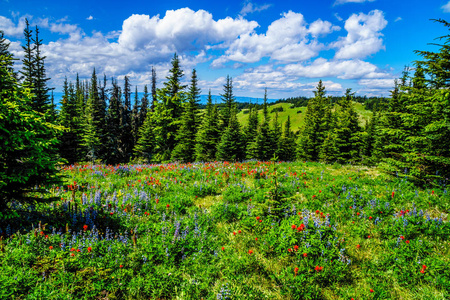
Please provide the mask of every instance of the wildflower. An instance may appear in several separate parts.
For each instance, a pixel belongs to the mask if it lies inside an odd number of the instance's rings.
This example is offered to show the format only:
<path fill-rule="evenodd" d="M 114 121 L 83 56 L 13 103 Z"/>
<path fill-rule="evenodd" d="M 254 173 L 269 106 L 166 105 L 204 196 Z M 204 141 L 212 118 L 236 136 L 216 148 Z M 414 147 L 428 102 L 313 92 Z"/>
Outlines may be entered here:
<path fill-rule="evenodd" d="M 114 213 L 115 212 L 110 212 L 110 215 L 113 215 Z"/>
<path fill-rule="evenodd" d="M 73 253 L 69 254 L 73 257 L 76 255 Z"/>
<path fill-rule="evenodd" d="M 395 191 L 394 193 L 393 191 L 391 197 L 394 198 Z"/>
<path fill-rule="evenodd" d="M 296 266 L 294 269 L 295 276 L 296 276 L 299 270 L 298 266 L 297 268 Z"/>
<path fill-rule="evenodd" d="M 294 248 L 295 251 L 297 251 L 299 247 L 298 245 L 295 245 Z"/>
<path fill-rule="evenodd" d="M 294 223 L 291 227 L 292 229 L 296 229 L 296 225 Z"/>
<path fill-rule="evenodd" d="M 223 246 L 222 248 L 221 248 L 223 252 L 225 249 Z"/>
<path fill-rule="evenodd" d="M 408 240 L 406 240 L 406 243 L 409 244 L 411 242 Z"/>
<path fill-rule="evenodd" d="M 255 240 L 256 241 L 259 239 L 256 237 Z"/>
<path fill-rule="evenodd" d="M 241 230 L 238 230 L 239 235 L 241 232 Z"/>
<path fill-rule="evenodd" d="M 45 235 L 45 239 L 48 239 L 48 235 Z"/>
<path fill-rule="evenodd" d="M 307 257 L 307 253 L 303 253 L 303 257 Z"/>
<path fill-rule="evenodd" d="M 254 251 L 250 250 L 247 252 L 251 255 L 253 252 Z"/>
<path fill-rule="evenodd" d="M 75 248 L 71 248 L 70 250 L 71 252 L 75 251 Z"/>
<path fill-rule="evenodd" d="M 262 222 L 261 218 L 259 221 L 260 222 Z"/>
<path fill-rule="evenodd" d="M 373 293 L 375 291 L 372 289 L 370 289 L 370 292 Z"/>
<path fill-rule="evenodd" d="M 369 234 L 368 237 L 369 240 L 371 238 Z"/>
<path fill-rule="evenodd" d="M 424 274 L 425 272 L 423 268 L 420 272 L 420 273 Z"/>
<path fill-rule="evenodd" d="M 292 249 L 290 248 L 288 248 L 288 252 L 292 252 Z"/>
<path fill-rule="evenodd" d="M 357 247 L 355 248 L 360 249 L 361 246 L 359 244 L 355 246 Z"/>
<path fill-rule="evenodd" d="M 157 205 L 159 203 L 159 199 L 157 197 L 156 201 Z"/>
<path fill-rule="evenodd" d="M 88 247 L 87 250 L 89 253 L 93 250 L 92 249 L 91 247 Z"/>
<path fill-rule="evenodd" d="M 81 250 L 79 249 L 75 250 L 78 252 L 81 252 Z"/>
<path fill-rule="evenodd" d="M 317 214 L 321 211 L 318 210 L 316 210 L 316 214 Z"/>
<path fill-rule="evenodd" d="M 403 241 L 404 237 L 404 236 L 400 236 L 400 237 Z"/>
<path fill-rule="evenodd" d="M 233 232 L 233 235 L 236 235 L 236 232 Z"/>
<path fill-rule="evenodd" d="M 49 246 L 49 249 L 52 250 L 53 248 L 53 246 Z"/>
<path fill-rule="evenodd" d="M 83 227 L 83 231 L 87 231 L 88 227 L 88 225 L 84 225 Z"/>
<path fill-rule="evenodd" d="M 373 219 L 372 218 L 372 216 L 369 216 L 369 220 Z"/>
<path fill-rule="evenodd" d="M 427 267 L 426 265 L 423 265 L 422 268 L 423 269 L 425 270 Z"/>
<path fill-rule="evenodd" d="M 357 213 L 358 217 L 360 214 L 358 211 Z"/>
<path fill-rule="evenodd" d="M 123 265 L 122 264 L 118 267 L 123 268 Z"/>
<path fill-rule="evenodd" d="M 166 207 L 169 208 L 170 206 L 171 205 L 167 204 Z"/>
<path fill-rule="evenodd" d="M 261 217 L 257 216 L 256 219 L 259 220 L 260 218 Z"/>

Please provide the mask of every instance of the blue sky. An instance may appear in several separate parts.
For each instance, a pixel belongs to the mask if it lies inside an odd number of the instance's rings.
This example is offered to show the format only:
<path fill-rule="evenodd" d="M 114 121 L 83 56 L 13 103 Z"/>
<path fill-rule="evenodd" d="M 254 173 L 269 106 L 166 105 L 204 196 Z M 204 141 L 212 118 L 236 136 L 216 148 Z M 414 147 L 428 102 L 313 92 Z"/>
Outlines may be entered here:
<path fill-rule="evenodd" d="M 404 66 L 418 59 L 413 50 L 438 50 L 429 44 L 436 37 L 449 34 L 445 27 L 429 20 L 442 18 L 450 21 L 450 0 L 410 1 L 369 0 L 265 1 L 210 1 L 196 0 L 183 2 L 174 0 L 158 1 L 47 1 L 0 0 L 0 28 L 11 43 L 10 49 L 17 59 L 22 57 L 24 19 L 28 18 L 31 24 L 39 26 L 46 60 L 47 75 L 52 78 L 49 84 L 60 92 L 65 75 L 73 82 L 77 73 L 82 78 L 90 78 L 94 66 L 98 73 L 121 80 L 127 74 L 140 91 L 145 84 L 150 84 L 151 66 L 156 67 L 160 87 L 170 67 L 170 60 L 177 51 L 188 82 L 192 69 L 196 67 L 203 94 L 211 89 L 213 94 L 221 93 L 227 75 L 233 76 L 234 95 L 262 98 L 265 86 L 271 99 L 302 95 L 311 96 L 319 78 L 323 80 L 329 94 L 342 95 L 347 87 L 361 95 L 389 95 L 394 79 L 399 77 Z"/>

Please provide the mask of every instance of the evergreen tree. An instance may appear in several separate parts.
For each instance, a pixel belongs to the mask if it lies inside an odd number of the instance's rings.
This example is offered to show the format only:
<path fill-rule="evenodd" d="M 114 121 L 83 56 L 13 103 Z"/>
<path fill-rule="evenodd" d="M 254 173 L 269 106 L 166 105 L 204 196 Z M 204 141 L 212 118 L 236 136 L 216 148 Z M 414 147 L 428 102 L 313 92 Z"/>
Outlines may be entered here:
<path fill-rule="evenodd" d="M 29 27 L 29 23 L 27 19 L 25 19 L 26 26 L 24 30 L 25 42 L 25 46 L 22 47 L 25 53 L 22 62 L 23 66 L 20 72 L 23 82 L 22 81 L 23 86 L 27 87 L 32 89 L 34 81 L 36 69 L 34 59 L 34 55 L 36 47 L 32 42 L 32 31 Z M 33 103 L 33 109 L 37 109 Z"/>
<path fill-rule="evenodd" d="M 240 125 L 237 119 L 237 110 L 236 105 L 233 105 L 230 113 L 230 117 L 228 126 L 222 136 L 217 148 L 217 159 L 224 161 L 239 161 L 243 160 L 245 156 L 244 149 L 243 137 L 241 132 Z"/>
<path fill-rule="evenodd" d="M 323 119 L 325 115 L 325 110 L 327 103 L 325 96 L 326 92 L 321 80 L 320 80 L 317 87 L 317 91 L 314 91 L 314 98 L 309 99 L 305 115 L 304 125 L 300 135 L 298 151 L 298 157 L 301 159 L 312 160 L 314 161 L 318 159 L 321 145 L 323 144 L 324 138 L 321 130 L 324 126 Z"/>
<path fill-rule="evenodd" d="M 222 125 L 221 126 L 222 132 L 224 132 L 228 126 L 231 114 L 231 111 L 235 102 L 235 97 L 233 96 L 233 92 L 232 79 L 228 74 L 227 76 L 226 83 L 224 86 L 224 94 L 220 95 L 223 102 L 224 102 L 224 106 L 221 112 Z"/>
<path fill-rule="evenodd" d="M 197 161 L 213 161 L 216 157 L 216 152 L 217 146 L 219 139 L 219 132 L 218 115 L 217 106 L 212 105 L 211 89 L 209 92 L 207 100 L 206 111 L 203 116 L 201 124 L 198 132 L 197 133 L 196 140 L 195 153 Z"/>
<path fill-rule="evenodd" d="M 281 139 L 279 151 L 279 159 L 285 161 L 291 161 L 295 160 L 296 154 L 296 137 L 294 133 L 292 132 L 291 127 L 291 122 L 289 114 L 285 124 L 284 131 L 283 135 Z"/>
<path fill-rule="evenodd" d="M 337 117 L 338 121 L 334 131 L 335 136 L 331 135 L 329 137 L 333 139 L 334 146 L 336 146 L 338 151 L 334 158 L 341 162 L 354 162 L 359 159 L 360 141 L 360 132 L 361 130 L 358 123 L 358 116 L 354 109 L 352 101 L 353 93 L 351 93 L 351 89 L 347 89 L 344 97 L 339 102 L 339 109 L 337 109 Z M 331 141 L 327 142 L 330 146 Z M 333 149 L 332 145 L 330 149 Z"/>
<path fill-rule="evenodd" d="M 91 84 L 89 90 L 89 95 L 86 106 L 85 113 L 85 119 L 84 130 L 82 138 L 82 142 L 83 146 L 87 149 L 87 153 L 86 158 L 91 161 L 96 161 L 94 160 L 100 159 L 100 151 L 103 133 L 101 128 L 102 124 L 100 118 L 102 112 L 100 112 L 99 102 L 100 102 L 99 98 L 96 73 L 94 68 L 91 80 Z"/>
<path fill-rule="evenodd" d="M 48 186 L 55 184 L 61 184 L 56 166 L 58 162 L 57 149 L 57 135 L 61 133 L 61 128 L 46 121 L 43 115 L 33 110 L 31 106 L 32 96 L 27 89 L 20 86 L 10 71 L 12 64 L 12 57 L 8 55 L 0 55 L 0 114 L 1 118 L 0 129 L 0 212 L 5 212 L 10 201 L 15 200 L 25 203 L 33 204 L 37 202 L 53 201 L 56 199 L 49 197 L 35 197 L 35 193 L 48 193 Z"/>
<path fill-rule="evenodd" d="M 198 104 L 201 91 L 198 87 L 198 81 L 196 71 L 197 70 L 193 69 L 190 88 L 187 95 L 188 101 L 185 106 L 181 119 L 181 125 L 176 138 L 177 144 L 172 153 L 172 160 L 179 160 L 183 162 L 191 162 L 195 161 L 195 139 L 199 123 L 198 116 Z"/>
<path fill-rule="evenodd" d="M 274 154 L 273 143 L 272 136 L 269 124 L 268 106 L 267 101 L 267 89 L 265 89 L 264 99 L 263 106 L 263 119 L 256 136 L 254 149 L 256 149 L 257 157 L 259 160 L 268 161 Z"/>
<path fill-rule="evenodd" d="M 140 128 L 143 124 L 146 118 L 148 112 L 149 106 L 149 97 L 147 85 L 145 85 L 144 88 L 144 92 L 143 96 L 141 100 L 141 105 L 139 113 L 139 126 Z"/>
<path fill-rule="evenodd" d="M 151 91 L 152 95 L 152 100 L 151 106 L 150 108 L 152 112 L 154 109 L 155 104 L 157 100 L 156 82 L 157 81 L 156 72 L 156 71 L 153 66 L 152 69 L 152 75 L 151 79 L 152 83 Z"/>
<path fill-rule="evenodd" d="M 275 156 L 279 157 L 281 144 L 282 136 L 282 131 L 281 124 L 279 124 L 278 119 L 278 113 L 276 110 L 275 115 L 275 116 L 272 123 L 272 128 L 270 136 L 272 146 L 271 147 L 272 151 Z"/>
<path fill-rule="evenodd" d="M 133 147 L 134 149 L 133 143 L 132 126 L 131 121 L 132 123 L 131 104 L 131 85 L 128 76 L 124 76 L 124 86 L 123 93 L 124 99 L 121 111 L 120 137 L 120 145 L 122 156 L 122 162 L 128 162 L 131 157 Z"/>
<path fill-rule="evenodd" d="M 10 44 L 4 37 L 4 33 L 1 29 L 0 32 L 0 56 L 8 57 L 11 59 L 6 60 L 3 62 L 6 67 L 7 68 L 9 73 L 16 79 L 17 79 L 17 75 L 14 70 L 13 65 L 15 60 L 12 54 L 10 53 L 9 48 Z"/>
<path fill-rule="evenodd" d="M 42 41 L 39 37 L 39 30 L 36 25 L 35 32 L 35 38 L 31 40 L 34 42 L 34 53 L 33 58 L 34 71 L 34 75 L 32 79 L 33 84 L 33 88 L 32 90 L 35 96 L 33 100 L 35 110 L 42 113 L 48 113 L 50 120 L 55 121 L 54 117 L 51 117 L 55 115 L 54 110 L 54 106 L 50 102 L 49 93 L 48 93 L 51 89 L 47 87 L 47 81 L 51 79 L 46 77 L 46 73 L 44 63 L 46 57 L 41 55 L 41 51 Z"/>
<path fill-rule="evenodd" d="M 256 146 L 256 138 L 258 131 L 258 111 L 256 107 L 252 105 L 251 105 L 249 109 L 249 113 L 248 124 L 246 128 L 245 134 L 246 148 L 246 158 L 249 159 L 256 159 L 258 158 L 258 154 Z"/>
<path fill-rule="evenodd" d="M 121 126 L 121 89 L 116 80 L 112 79 L 112 86 L 110 99 L 107 114 L 107 130 L 106 153 L 105 158 L 107 163 L 111 164 L 115 164 L 121 162 L 123 157 L 124 157 L 122 145 L 120 142 Z"/>
<path fill-rule="evenodd" d="M 138 90 L 136 85 L 135 92 L 134 103 L 131 116 L 132 120 L 131 121 L 131 132 L 133 140 L 133 144 L 134 146 L 137 141 L 138 137 L 138 131 L 140 126 L 139 113 L 140 108 L 139 110 L 140 105 L 138 95 Z"/>

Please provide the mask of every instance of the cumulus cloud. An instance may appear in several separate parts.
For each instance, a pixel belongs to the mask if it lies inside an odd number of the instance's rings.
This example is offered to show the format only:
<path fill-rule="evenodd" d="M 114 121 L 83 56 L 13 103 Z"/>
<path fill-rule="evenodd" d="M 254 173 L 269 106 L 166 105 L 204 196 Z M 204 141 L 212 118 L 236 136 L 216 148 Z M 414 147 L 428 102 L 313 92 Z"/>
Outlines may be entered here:
<path fill-rule="evenodd" d="M 257 35 L 254 31 L 243 34 L 231 44 L 224 54 L 226 55 L 215 60 L 212 65 L 217 66 L 228 61 L 234 61 L 246 63 L 253 63 L 258 61 L 265 56 L 283 62 L 304 61 L 316 56 L 325 47 L 315 39 L 311 39 L 310 36 L 314 37 L 327 34 L 335 30 L 339 30 L 339 26 L 334 26 L 328 21 L 317 20 L 308 26 L 302 14 L 290 11 L 283 14 L 281 18 L 271 23 L 265 33 Z"/>
<path fill-rule="evenodd" d="M 370 63 L 358 59 L 329 61 L 323 58 L 318 58 L 310 64 L 305 65 L 300 63 L 296 64 L 290 64 L 283 67 L 283 69 L 287 74 L 300 77 L 317 78 L 336 77 L 342 79 L 378 78 L 383 78 L 390 75 L 388 73 L 380 69 L 376 66 Z"/>
<path fill-rule="evenodd" d="M 27 17 L 21 17 L 19 20 L 17 25 L 10 19 L 3 16 L 0 16 L 0 30 L 2 30 L 6 36 L 11 36 L 18 37 L 23 35 L 23 31 L 26 25 L 25 24 L 25 18 Z"/>
<path fill-rule="evenodd" d="M 194 11 L 188 8 L 167 11 L 165 16 L 161 19 L 159 15 L 151 17 L 147 15 L 133 15 L 123 22 L 122 31 L 119 37 L 119 44 L 124 47 L 134 50 L 139 49 L 174 52 L 190 51 L 204 48 L 206 44 L 223 43 L 236 39 L 238 36 L 253 30 L 259 25 L 254 21 L 248 21 L 242 18 L 234 19 L 229 17 L 215 21 L 209 12 L 202 10 Z"/>
<path fill-rule="evenodd" d="M 240 12 L 241 17 L 242 16 L 246 16 L 248 14 L 261 11 L 266 10 L 271 7 L 271 4 L 267 4 L 259 5 L 253 3 L 249 0 L 244 1 L 244 5 Z"/>
<path fill-rule="evenodd" d="M 358 84 L 366 88 L 373 89 L 392 89 L 394 86 L 394 79 L 392 78 L 388 79 L 362 79 L 358 81 Z"/>
<path fill-rule="evenodd" d="M 369 55 L 376 53 L 380 50 L 385 48 L 383 44 L 382 35 L 380 31 L 384 29 L 387 24 L 382 11 L 374 10 L 366 14 L 363 13 L 351 15 L 346 21 L 344 26 L 348 33 L 346 37 L 342 37 L 337 41 L 331 44 L 331 47 L 337 49 L 335 56 L 335 58 L 340 59 L 363 58 Z"/>

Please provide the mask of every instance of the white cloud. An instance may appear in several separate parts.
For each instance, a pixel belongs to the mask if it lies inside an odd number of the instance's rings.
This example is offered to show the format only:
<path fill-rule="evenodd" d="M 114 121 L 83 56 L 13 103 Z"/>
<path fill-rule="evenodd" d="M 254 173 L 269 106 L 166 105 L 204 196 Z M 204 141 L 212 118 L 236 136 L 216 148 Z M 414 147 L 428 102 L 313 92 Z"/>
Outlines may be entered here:
<path fill-rule="evenodd" d="M 244 1 L 244 5 L 240 12 L 241 17 L 242 16 L 246 16 L 248 14 L 255 12 L 259 12 L 265 10 L 266 10 L 271 7 L 271 4 L 267 4 L 259 5 L 253 3 L 249 0 Z"/>
<path fill-rule="evenodd" d="M 365 87 L 365 88 L 374 89 L 393 89 L 394 85 L 394 79 L 392 78 L 388 79 L 362 79 L 358 81 L 358 84 Z"/>
<path fill-rule="evenodd" d="M 340 17 L 338 13 L 335 13 L 334 15 L 338 21 L 342 21 L 343 19 L 344 18 Z"/>
<path fill-rule="evenodd" d="M 236 39 L 240 35 L 251 31 L 259 25 L 255 22 L 246 20 L 241 18 L 233 19 L 229 17 L 215 21 L 209 12 L 202 10 L 194 11 L 188 8 L 184 8 L 176 10 L 168 10 L 164 18 L 160 19 L 159 15 L 151 17 L 147 15 L 133 15 L 123 22 L 122 31 L 119 37 L 119 44 L 124 47 L 135 50 L 138 49 L 144 49 L 153 51 L 174 52 L 190 51 L 204 48 L 208 44 L 222 43 Z"/>
<path fill-rule="evenodd" d="M 327 34 L 335 30 L 339 30 L 339 26 L 334 26 L 328 21 L 317 20 L 308 26 L 302 14 L 290 11 L 283 14 L 281 18 L 271 23 L 268 28 L 265 34 L 257 34 L 253 31 L 242 35 L 232 43 L 225 53 L 225 58 L 221 57 L 213 62 L 213 66 L 217 66 L 229 61 L 234 61 L 246 63 L 253 63 L 258 61 L 265 56 L 283 62 L 304 61 L 316 56 L 325 46 L 314 39 L 310 40 L 309 35 L 314 37 Z"/>
<path fill-rule="evenodd" d="M 90 16 L 85 19 L 87 20 L 93 20 L 94 19 L 92 15 L 90 15 Z"/>
<path fill-rule="evenodd" d="M 441 8 L 444 12 L 449 13 L 450 11 L 450 0 L 448 3 L 442 6 L 441 7 Z"/>
<path fill-rule="evenodd" d="M 19 37 L 23 35 L 23 31 L 25 27 L 25 16 L 20 18 L 18 23 L 17 25 L 10 19 L 3 16 L 0 16 L 0 30 L 2 30 L 6 36 L 10 36 Z"/>
<path fill-rule="evenodd" d="M 336 77 L 342 79 L 378 78 L 384 78 L 390 75 L 389 74 L 370 63 L 356 59 L 350 60 L 345 60 L 329 61 L 323 58 L 318 58 L 310 64 L 306 65 L 300 63 L 296 64 L 290 64 L 283 67 L 284 72 L 289 75 L 300 77 L 317 78 Z"/>
<path fill-rule="evenodd" d="M 334 31 L 339 31 L 341 28 L 338 26 L 333 26 L 330 22 L 326 21 L 322 21 L 320 18 L 309 25 L 308 31 L 312 36 L 316 37 L 320 35 L 325 35 L 330 33 Z"/>
<path fill-rule="evenodd" d="M 394 21 L 395 22 L 401 21 L 403 19 L 401 17 L 397 17 Z"/>
<path fill-rule="evenodd" d="M 372 2 L 376 0 L 335 0 L 337 1 L 333 4 L 336 5 L 350 3 L 357 3 Z"/>
<path fill-rule="evenodd" d="M 380 31 L 384 29 L 387 24 L 382 11 L 374 10 L 366 14 L 363 13 L 351 15 L 345 22 L 345 28 L 348 33 L 346 37 L 342 37 L 337 41 L 331 44 L 331 47 L 338 49 L 334 57 L 338 59 L 363 58 L 375 53 L 382 49 L 385 49 Z"/>

